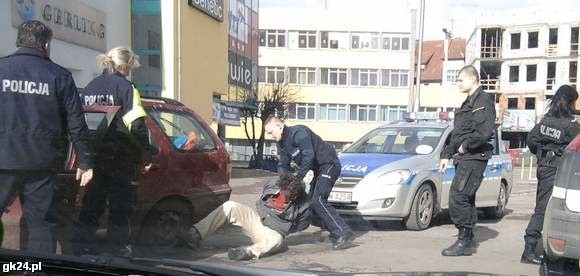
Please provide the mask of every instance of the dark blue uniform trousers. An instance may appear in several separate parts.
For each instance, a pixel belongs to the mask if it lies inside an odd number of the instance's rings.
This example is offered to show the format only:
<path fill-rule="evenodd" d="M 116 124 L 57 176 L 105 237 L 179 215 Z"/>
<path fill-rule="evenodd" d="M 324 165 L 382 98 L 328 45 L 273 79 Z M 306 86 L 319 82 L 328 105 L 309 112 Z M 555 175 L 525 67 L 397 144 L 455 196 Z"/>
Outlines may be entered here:
<path fill-rule="evenodd" d="M 337 238 L 352 233 L 352 230 L 338 214 L 334 208 L 329 204 L 327 200 L 333 187 L 335 182 L 340 174 L 341 166 L 337 159 L 333 162 L 328 164 L 324 164 L 315 171 L 315 176 L 314 184 L 311 184 L 310 190 L 311 200 L 311 207 L 316 215 L 320 218 L 324 228 L 328 230 L 333 237 Z"/>
<path fill-rule="evenodd" d="M 0 170 L 0 216 L 11 202 L 14 196 L 18 194 L 20 198 L 22 206 L 22 214 L 27 228 L 26 241 L 26 248 L 21 248 L 26 251 L 41 253 L 56 254 L 56 245 L 55 230 L 57 219 L 53 204 L 54 192 L 54 172 L 44 171 L 18 170 Z"/>

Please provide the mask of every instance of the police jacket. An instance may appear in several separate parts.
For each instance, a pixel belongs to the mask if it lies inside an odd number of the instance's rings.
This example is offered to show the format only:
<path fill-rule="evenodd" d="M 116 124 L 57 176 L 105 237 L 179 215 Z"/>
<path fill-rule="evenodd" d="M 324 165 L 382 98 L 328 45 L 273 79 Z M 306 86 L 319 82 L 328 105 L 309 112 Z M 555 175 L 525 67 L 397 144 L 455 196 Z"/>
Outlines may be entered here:
<path fill-rule="evenodd" d="M 68 70 L 52 62 L 49 57 L 39 50 L 22 47 L 13 54 L 0 59 L 0 169 L 23 170 L 56 170 L 63 169 L 67 148 L 67 135 L 71 141 L 78 155 L 78 166 L 82 169 L 92 168 L 92 152 L 89 147 L 89 135 L 77 89 L 71 74 Z"/>
<path fill-rule="evenodd" d="M 98 165 L 101 166 L 110 164 L 116 167 L 126 165 L 128 168 L 137 164 L 151 164 L 152 158 L 149 143 L 148 130 L 145 124 L 146 113 L 142 106 L 139 92 L 130 81 L 128 81 L 120 72 L 109 73 L 104 70 L 103 74 L 91 81 L 83 90 L 82 97 L 84 105 L 98 105 L 121 106 L 121 122 L 117 121 L 112 133 L 106 135 L 103 149 L 97 152 Z M 132 135 L 127 135 L 127 130 Z"/>
<path fill-rule="evenodd" d="M 543 117 L 539 123 L 535 125 L 528 135 L 527 142 L 529 148 L 532 153 L 536 155 L 539 166 L 547 166 L 556 167 L 565 148 L 580 132 L 580 126 L 574 117 L 570 116 L 558 118 L 548 114 Z"/>
<path fill-rule="evenodd" d="M 307 127 L 302 125 L 295 126 L 285 126 L 282 135 L 282 139 L 278 143 L 280 150 L 280 158 L 278 166 L 278 170 L 280 174 L 288 173 L 293 162 L 299 167 L 296 173 L 299 178 L 303 178 L 311 168 L 315 173 L 320 166 L 333 162 L 338 157 L 332 145 L 323 141 L 320 137 Z"/>
<path fill-rule="evenodd" d="M 480 86 L 472 95 L 468 96 L 462 104 L 460 109 L 455 113 L 454 128 L 451 133 L 441 154 L 441 158 L 445 159 L 449 159 L 455 155 L 455 160 L 466 160 L 470 159 L 483 160 L 488 160 L 492 157 L 493 147 L 489 142 L 492 138 L 494 132 L 496 115 L 494 103 L 490 95 L 485 93 Z M 465 154 L 458 154 L 459 146 L 463 146 Z"/>
<path fill-rule="evenodd" d="M 290 202 L 285 210 L 280 212 L 270 207 L 266 204 L 268 197 L 279 193 L 280 189 L 276 181 L 270 181 L 264 186 L 262 194 L 260 198 L 256 203 L 257 211 L 260 216 L 263 225 L 268 227 L 278 232 L 284 236 L 289 234 L 307 229 L 310 223 L 310 201 L 305 191 L 296 199 Z"/>

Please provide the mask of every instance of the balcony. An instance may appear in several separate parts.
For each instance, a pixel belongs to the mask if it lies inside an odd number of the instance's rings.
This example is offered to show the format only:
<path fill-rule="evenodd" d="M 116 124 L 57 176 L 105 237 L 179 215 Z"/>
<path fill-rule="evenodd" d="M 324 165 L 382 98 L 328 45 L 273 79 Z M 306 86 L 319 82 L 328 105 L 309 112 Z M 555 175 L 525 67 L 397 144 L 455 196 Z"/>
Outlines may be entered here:
<path fill-rule="evenodd" d="M 548 57 L 553 57 L 557 56 L 557 45 L 555 44 L 549 44 L 546 53 Z"/>
<path fill-rule="evenodd" d="M 500 88 L 500 80 L 498 79 L 481 79 L 480 82 L 481 85 L 483 90 L 487 92 L 498 92 Z"/>
<path fill-rule="evenodd" d="M 501 57 L 501 47 L 489 46 L 482 46 L 481 49 L 481 58 L 484 59 L 500 59 Z"/>

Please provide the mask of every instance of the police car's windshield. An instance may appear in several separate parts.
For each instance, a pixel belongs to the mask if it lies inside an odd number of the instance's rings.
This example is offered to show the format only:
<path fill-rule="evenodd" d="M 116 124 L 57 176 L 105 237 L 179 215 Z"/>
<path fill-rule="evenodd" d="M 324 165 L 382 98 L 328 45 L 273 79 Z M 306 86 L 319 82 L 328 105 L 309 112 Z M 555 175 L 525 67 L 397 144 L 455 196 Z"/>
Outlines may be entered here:
<path fill-rule="evenodd" d="M 428 145 L 436 149 L 443 131 L 443 129 L 432 128 L 390 127 L 388 128 L 380 128 L 373 131 L 366 135 L 351 146 L 344 152 L 353 153 L 374 153 L 397 154 L 416 154 L 416 148 L 420 145 Z"/>

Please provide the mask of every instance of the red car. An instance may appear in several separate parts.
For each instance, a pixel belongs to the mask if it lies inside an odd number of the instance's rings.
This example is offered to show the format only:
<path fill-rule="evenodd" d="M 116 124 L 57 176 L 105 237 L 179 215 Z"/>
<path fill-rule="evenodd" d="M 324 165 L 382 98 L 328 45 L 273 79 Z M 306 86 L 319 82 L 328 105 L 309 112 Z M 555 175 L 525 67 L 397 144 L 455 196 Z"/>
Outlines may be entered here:
<path fill-rule="evenodd" d="M 163 98 L 150 98 L 144 97 L 142 101 L 148 116 L 146 123 L 150 132 L 150 143 L 155 153 L 152 168 L 147 174 L 142 175 L 135 187 L 137 191 L 137 199 L 134 207 L 135 211 L 131 219 L 133 240 L 150 245 L 159 246 L 173 246 L 178 242 L 177 235 L 181 229 L 186 229 L 229 199 L 231 188 L 229 184 L 231 165 L 228 153 L 223 143 L 208 125 L 193 111 L 177 101 Z M 84 189 L 79 190 L 79 186 L 73 175 L 74 154 L 70 154 L 66 170 L 58 175 L 56 201 L 59 218 L 57 234 L 63 253 L 71 253 L 70 240 L 73 225 L 82 201 Z M 108 124 L 117 111 L 118 107 L 90 106 L 85 108 L 85 115 L 89 129 L 95 132 L 104 124 Z M 14 248 L 18 235 L 18 222 L 20 218 L 20 205 L 17 199 L 3 216 L 3 221 L 6 228 L 5 239 L 5 247 Z M 108 221 L 104 215 L 100 222 L 102 226 Z"/>

